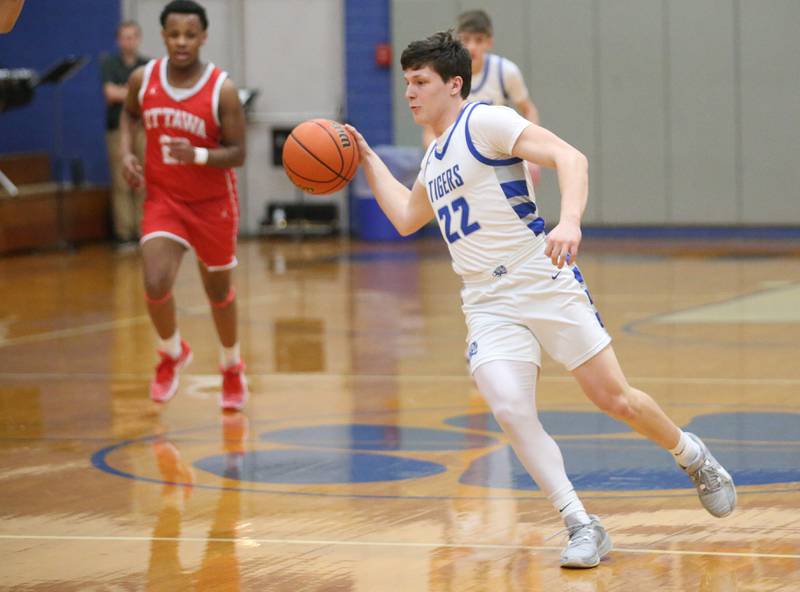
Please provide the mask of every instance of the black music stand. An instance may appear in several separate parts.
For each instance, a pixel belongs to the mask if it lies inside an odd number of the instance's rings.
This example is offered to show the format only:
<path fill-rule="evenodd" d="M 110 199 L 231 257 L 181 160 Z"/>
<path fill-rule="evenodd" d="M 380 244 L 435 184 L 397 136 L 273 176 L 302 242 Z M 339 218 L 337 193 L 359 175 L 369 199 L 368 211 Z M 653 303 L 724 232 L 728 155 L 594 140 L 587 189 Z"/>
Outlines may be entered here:
<path fill-rule="evenodd" d="M 64 192 L 61 180 L 64 167 L 63 111 L 61 85 L 68 80 L 90 60 L 89 56 L 67 56 L 54 64 L 40 76 L 28 69 L 0 70 L 0 112 L 25 105 L 33 99 L 35 88 L 44 84 L 56 84 L 54 104 L 55 113 L 56 165 L 58 176 L 56 199 L 57 207 L 58 245 L 62 247 L 68 246 L 65 236 L 64 205 Z M 18 188 L 0 170 L 0 183 L 12 197 L 18 194 Z"/>
<path fill-rule="evenodd" d="M 37 78 L 34 71 L 27 69 L 0 69 L 0 113 L 12 108 L 28 104 L 32 99 Z M 15 184 L 0 169 L 0 185 L 13 197 L 19 193 Z"/>

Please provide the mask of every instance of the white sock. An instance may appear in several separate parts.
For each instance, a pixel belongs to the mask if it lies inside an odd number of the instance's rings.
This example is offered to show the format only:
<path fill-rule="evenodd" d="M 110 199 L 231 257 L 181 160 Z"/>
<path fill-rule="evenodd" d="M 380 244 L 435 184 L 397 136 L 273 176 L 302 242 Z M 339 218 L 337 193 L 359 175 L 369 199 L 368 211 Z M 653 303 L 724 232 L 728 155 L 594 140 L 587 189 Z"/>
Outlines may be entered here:
<path fill-rule="evenodd" d="M 566 522 L 566 517 L 573 514 L 581 524 L 589 524 L 591 520 L 583 505 L 570 483 L 569 487 L 560 490 L 548 496 L 548 498 L 559 513 L 562 519 Z"/>
<path fill-rule="evenodd" d="M 220 348 L 220 357 L 222 368 L 228 368 L 239 364 L 241 360 L 240 355 L 240 347 L 238 342 L 229 348 L 223 347 Z"/>
<path fill-rule="evenodd" d="M 698 457 L 701 453 L 700 446 L 683 431 L 681 431 L 680 439 L 676 447 L 670 450 L 679 465 L 684 468 L 690 466 Z"/>
<path fill-rule="evenodd" d="M 181 352 L 181 339 L 179 331 L 176 329 L 175 333 L 171 337 L 164 339 L 159 338 L 158 350 L 167 354 L 174 359 L 180 358 Z"/>

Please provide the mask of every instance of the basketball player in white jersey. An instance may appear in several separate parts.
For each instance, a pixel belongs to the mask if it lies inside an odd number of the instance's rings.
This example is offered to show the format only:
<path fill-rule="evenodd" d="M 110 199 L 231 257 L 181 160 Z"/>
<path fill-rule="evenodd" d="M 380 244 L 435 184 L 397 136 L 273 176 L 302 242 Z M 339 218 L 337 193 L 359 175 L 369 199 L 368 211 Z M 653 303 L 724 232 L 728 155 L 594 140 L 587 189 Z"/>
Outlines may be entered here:
<path fill-rule="evenodd" d="M 543 428 L 537 416 L 535 397 L 542 348 L 572 373 L 589 399 L 605 412 L 672 453 L 694 483 L 703 506 L 715 517 L 728 516 L 736 505 L 736 492 L 732 479 L 699 438 L 678 428 L 650 396 L 628 384 L 576 263 L 581 236 L 580 223 L 587 201 L 588 169 L 586 156 L 553 134 L 523 118 L 512 109 L 467 101 L 471 82 L 470 53 L 449 33 L 439 33 L 407 47 L 400 58 L 407 86 L 405 95 L 416 123 L 431 126 L 436 135 L 423 160 L 420 173 L 411 191 L 397 181 L 354 127 L 367 180 L 383 211 L 402 235 L 413 233 L 435 216 L 450 251 L 454 269 L 463 279 L 462 301 L 468 329 L 470 368 L 478 387 L 523 465 L 563 518 L 570 538 L 561 556 L 562 567 L 593 568 L 611 548 L 611 541 L 597 517 L 587 513 L 567 476 L 559 447 Z M 525 160 L 556 169 L 562 196 L 559 222 L 547 234 L 536 206 Z"/>
<path fill-rule="evenodd" d="M 460 41 L 469 52 L 472 62 L 472 84 L 468 98 L 474 101 L 481 101 L 489 104 L 513 106 L 524 118 L 538 125 L 540 122 L 538 110 L 532 100 L 519 67 L 509 59 L 489 52 L 493 46 L 493 26 L 490 18 L 486 12 L 478 9 L 462 12 L 458 18 L 456 32 Z M 534 163 L 530 163 L 529 168 L 535 185 L 539 185 L 540 167 Z M 423 129 L 423 143 L 428 146 L 435 136 L 429 126 Z"/>

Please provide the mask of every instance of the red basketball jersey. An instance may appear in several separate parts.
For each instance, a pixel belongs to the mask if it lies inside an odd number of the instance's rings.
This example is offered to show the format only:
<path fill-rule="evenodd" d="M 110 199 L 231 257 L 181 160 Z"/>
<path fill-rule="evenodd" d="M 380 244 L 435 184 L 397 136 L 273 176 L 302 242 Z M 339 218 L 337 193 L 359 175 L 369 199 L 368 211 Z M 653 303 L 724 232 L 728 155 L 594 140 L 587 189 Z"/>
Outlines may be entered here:
<path fill-rule="evenodd" d="M 182 163 L 170 157 L 166 142 L 171 138 L 182 137 L 188 139 L 193 146 L 211 149 L 220 146 L 221 132 L 219 116 L 219 100 L 222 84 L 227 77 L 226 73 L 209 62 L 199 81 L 190 89 L 171 87 L 167 78 L 167 57 L 149 61 L 145 68 L 143 81 L 139 96 L 143 124 L 146 132 L 145 178 L 148 186 L 154 186 L 176 199 L 187 200 L 199 200 L 227 197 L 236 194 L 236 178 L 233 169 Z"/>

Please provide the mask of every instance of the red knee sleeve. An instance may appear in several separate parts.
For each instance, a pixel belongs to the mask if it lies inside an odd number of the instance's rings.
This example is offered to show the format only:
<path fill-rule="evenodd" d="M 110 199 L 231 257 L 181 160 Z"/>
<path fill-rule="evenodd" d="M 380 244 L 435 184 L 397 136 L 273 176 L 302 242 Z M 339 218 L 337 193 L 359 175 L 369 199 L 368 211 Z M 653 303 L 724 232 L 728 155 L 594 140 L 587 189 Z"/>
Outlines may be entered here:
<path fill-rule="evenodd" d="M 149 305 L 160 305 L 165 303 L 171 299 L 173 294 L 169 290 L 165 295 L 159 298 L 155 299 L 151 297 L 145 291 L 145 299 Z"/>
<path fill-rule="evenodd" d="M 224 300 L 216 302 L 214 301 L 210 301 L 212 306 L 216 308 L 224 308 L 231 304 L 234 301 L 236 294 L 235 290 L 233 286 L 231 286 L 227 295 Z"/>

